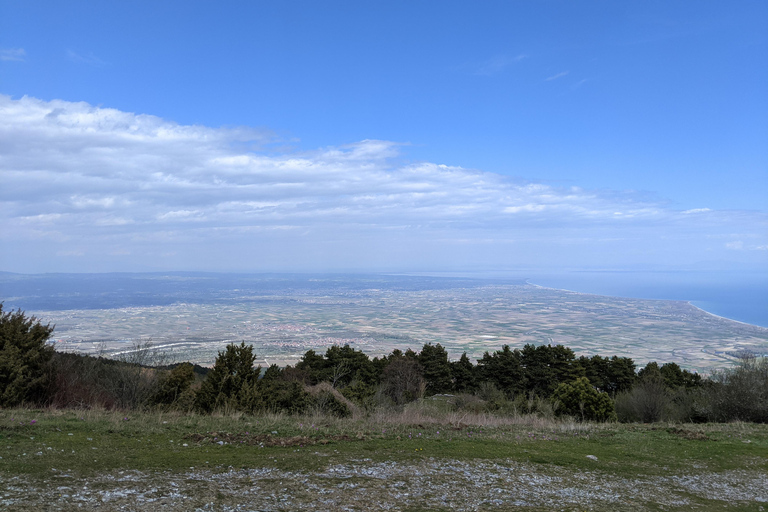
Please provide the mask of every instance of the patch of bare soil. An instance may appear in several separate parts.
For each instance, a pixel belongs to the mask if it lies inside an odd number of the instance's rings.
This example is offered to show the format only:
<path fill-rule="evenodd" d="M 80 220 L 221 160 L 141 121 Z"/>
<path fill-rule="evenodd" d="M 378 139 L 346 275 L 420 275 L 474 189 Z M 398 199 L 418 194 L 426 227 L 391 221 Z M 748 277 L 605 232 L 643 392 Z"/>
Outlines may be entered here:
<path fill-rule="evenodd" d="M 755 467 L 729 471 L 629 478 L 618 477 L 600 469 L 576 471 L 554 466 L 512 461 L 466 461 L 429 458 L 410 462 L 380 462 L 364 459 L 344 464 L 330 464 L 317 471 L 288 471 L 270 467 L 249 469 L 190 469 L 184 473 L 121 471 L 85 480 L 59 473 L 44 482 L 19 476 L 8 478 L 0 475 L 0 509 L 16 511 L 48 510 L 53 511 L 85 510 L 154 512 L 165 511 L 265 511 L 332 510 L 366 511 L 437 510 L 473 511 L 480 510 L 601 510 L 610 511 L 739 509 L 750 503 L 757 511 L 768 506 L 768 474 Z M 316 452 L 307 456 L 327 455 Z"/>

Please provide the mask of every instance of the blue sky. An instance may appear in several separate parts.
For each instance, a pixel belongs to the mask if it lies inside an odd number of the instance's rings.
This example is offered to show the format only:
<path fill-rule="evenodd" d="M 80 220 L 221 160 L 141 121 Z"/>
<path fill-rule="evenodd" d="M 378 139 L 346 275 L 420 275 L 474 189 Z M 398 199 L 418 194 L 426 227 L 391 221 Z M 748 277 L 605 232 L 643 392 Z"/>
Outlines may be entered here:
<path fill-rule="evenodd" d="M 0 219 L 4 224 L 0 270 L 27 272 L 141 270 L 437 270 L 536 268 L 686 268 L 707 266 L 768 270 L 768 5 L 764 2 L 49 2 L 0 0 Z"/>

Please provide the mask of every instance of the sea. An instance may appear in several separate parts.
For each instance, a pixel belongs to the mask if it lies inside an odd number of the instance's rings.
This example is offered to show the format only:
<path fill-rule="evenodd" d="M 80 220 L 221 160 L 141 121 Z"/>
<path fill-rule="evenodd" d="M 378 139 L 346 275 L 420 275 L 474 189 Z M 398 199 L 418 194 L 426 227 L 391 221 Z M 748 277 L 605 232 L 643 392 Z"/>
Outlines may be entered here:
<path fill-rule="evenodd" d="M 715 315 L 746 323 L 768 328 L 768 273 L 748 272 L 646 271 L 574 271 L 558 273 L 532 274 L 527 277 L 529 283 L 542 286 L 593 294 L 632 298 L 678 300 L 686 301 L 703 310 Z"/>

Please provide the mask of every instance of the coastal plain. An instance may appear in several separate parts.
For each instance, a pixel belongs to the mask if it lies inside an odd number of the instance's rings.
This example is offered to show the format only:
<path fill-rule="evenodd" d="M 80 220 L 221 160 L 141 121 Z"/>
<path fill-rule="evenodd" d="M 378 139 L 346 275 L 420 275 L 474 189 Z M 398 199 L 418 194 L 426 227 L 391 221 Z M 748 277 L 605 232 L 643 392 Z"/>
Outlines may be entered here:
<path fill-rule="evenodd" d="M 601 296 L 541 287 L 525 283 L 497 284 L 458 281 L 453 285 L 405 287 L 366 281 L 352 286 L 326 283 L 303 289 L 229 290 L 227 296 L 206 302 L 177 300 L 169 304 L 80 309 L 30 310 L 45 323 L 55 324 L 56 349 L 115 357 L 150 343 L 176 360 L 211 365 L 219 351 L 230 343 L 253 344 L 261 364 L 295 364 L 308 349 L 323 352 L 328 346 L 348 344 L 372 357 L 385 355 L 396 349 L 420 349 L 424 343 L 441 343 L 455 360 L 465 351 L 474 360 L 507 344 L 516 349 L 528 344 L 561 344 L 572 348 L 578 355 L 627 356 L 641 366 L 650 361 L 675 362 L 688 369 L 704 373 L 731 365 L 741 353 L 768 354 L 768 329 L 714 316 L 683 301 L 649 300 Z"/>

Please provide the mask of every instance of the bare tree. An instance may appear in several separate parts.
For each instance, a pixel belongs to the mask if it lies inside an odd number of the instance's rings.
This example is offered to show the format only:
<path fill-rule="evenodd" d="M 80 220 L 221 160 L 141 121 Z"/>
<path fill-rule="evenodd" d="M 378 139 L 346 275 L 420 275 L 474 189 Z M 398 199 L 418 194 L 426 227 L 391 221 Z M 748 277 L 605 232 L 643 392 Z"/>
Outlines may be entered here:
<path fill-rule="evenodd" d="M 332 378 L 331 384 L 334 389 L 336 388 L 338 382 L 351 372 L 351 366 L 348 361 L 345 359 L 339 362 L 338 364 L 333 367 Z"/>
<path fill-rule="evenodd" d="M 151 340 L 135 342 L 129 350 L 121 353 L 114 358 L 117 363 L 113 367 L 110 390 L 117 400 L 119 406 L 130 408 L 135 408 L 144 405 L 153 392 L 159 377 L 157 370 L 150 367 L 161 366 L 168 363 L 169 354 L 159 350 L 155 347 Z"/>
<path fill-rule="evenodd" d="M 421 398 L 424 394 L 426 387 L 426 382 L 423 376 L 418 362 L 410 358 L 404 357 L 397 357 L 392 360 L 384 370 L 382 376 L 382 393 L 396 404 L 399 405 Z"/>

